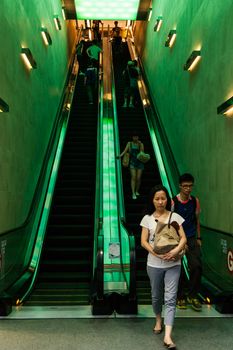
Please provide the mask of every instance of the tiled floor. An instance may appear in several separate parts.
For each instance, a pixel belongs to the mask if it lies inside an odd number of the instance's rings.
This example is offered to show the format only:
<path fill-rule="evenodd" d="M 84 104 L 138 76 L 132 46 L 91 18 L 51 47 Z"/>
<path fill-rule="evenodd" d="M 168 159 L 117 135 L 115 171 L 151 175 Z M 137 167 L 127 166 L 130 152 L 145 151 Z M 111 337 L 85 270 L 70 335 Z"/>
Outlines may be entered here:
<path fill-rule="evenodd" d="M 125 315 L 113 314 L 109 316 L 93 316 L 91 310 L 91 306 L 58 306 L 44 307 L 36 306 L 38 307 L 23 306 L 13 307 L 13 310 L 9 316 L 0 318 L 5 319 L 37 319 L 60 318 L 113 318 L 154 318 L 152 307 L 147 305 L 140 305 L 138 308 L 138 315 Z M 186 310 L 176 310 L 176 318 L 182 318 L 213 317 L 217 318 L 226 317 L 233 317 L 233 314 L 221 314 L 215 310 L 214 306 L 207 305 L 203 305 L 203 308 L 201 312 L 197 312 L 189 308 Z"/>

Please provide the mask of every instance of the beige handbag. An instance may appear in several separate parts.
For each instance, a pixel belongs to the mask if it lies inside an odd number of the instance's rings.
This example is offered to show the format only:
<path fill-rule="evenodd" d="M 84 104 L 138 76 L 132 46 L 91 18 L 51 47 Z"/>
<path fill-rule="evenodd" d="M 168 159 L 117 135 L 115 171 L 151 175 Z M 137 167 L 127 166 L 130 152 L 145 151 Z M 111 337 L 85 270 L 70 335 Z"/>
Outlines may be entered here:
<path fill-rule="evenodd" d="M 122 166 L 124 167 L 128 167 L 129 165 L 130 155 L 127 151 L 123 156 L 122 161 Z"/>
<path fill-rule="evenodd" d="M 155 253 L 160 254 L 165 254 L 167 253 L 174 248 L 179 244 L 180 238 L 178 231 L 179 227 L 179 224 L 175 221 L 171 221 L 172 213 L 171 211 L 169 218 L 168 224 L 167 224 L 157 221 L 157 226 L 154 235 L 154 245 L 153 249 Z"/>

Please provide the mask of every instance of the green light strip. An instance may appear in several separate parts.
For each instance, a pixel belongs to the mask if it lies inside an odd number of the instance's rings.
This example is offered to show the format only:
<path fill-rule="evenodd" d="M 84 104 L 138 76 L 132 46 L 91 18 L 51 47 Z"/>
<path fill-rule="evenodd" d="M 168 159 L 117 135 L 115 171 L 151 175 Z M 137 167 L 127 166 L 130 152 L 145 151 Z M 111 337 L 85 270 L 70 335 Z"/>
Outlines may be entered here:
<path fill-rule="evenodd" d="M 119 242 L 118 233 L 118 210 L 117 206 L 116 185 L 116 178 L 115 159 L 114 146 L 113 127 L 113 123 L 112 119 L 103 117 L 103 122 L 103 218 L 104 246 L 105 244 L 104 255 L 104 264 L 111 264 L 113 259 L 110 259 L 108 254 L 110 242 Z M 113 263 L 119 263 L 121 259 L 115 258 Z"/>
<path fill-rule="evenodd" d="M 42 244 L 44 235 L 46 230 L 49 213 L 50 208 L 54 189 L 56 181 L 58 168 L 60 160 L 66 131 L 67 125 L 67 118 L 63 123 L 61 132 L 57 149 L 54 164 L 52 170 L 51 176 L 47 193 L 43 212 L 40 224 L 39 226 L 37 239 L 30 266 L 32 268 L 38 267 L 38 261 L 42 248 Z"/>

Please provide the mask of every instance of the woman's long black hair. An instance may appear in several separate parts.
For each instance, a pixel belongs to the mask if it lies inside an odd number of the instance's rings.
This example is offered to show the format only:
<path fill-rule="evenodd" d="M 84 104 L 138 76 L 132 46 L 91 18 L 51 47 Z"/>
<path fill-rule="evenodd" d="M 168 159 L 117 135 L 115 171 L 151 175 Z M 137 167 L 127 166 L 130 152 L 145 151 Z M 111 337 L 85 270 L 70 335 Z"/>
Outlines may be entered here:
<path fill-rule="evenodd" d="M 162 185 L 156 185 L 158 186 L 154 186 L 151 190 L 148 198 L 148 202 L 146 212 L 146 214 L 151 215 L 152 215 L 155 210 L 155 208 L 153 202 L 154 197 L 155 193 L 161 191 L 165 192 L 167 199 L 166 211 L 167 210 L 171 211 L 171 199 L 169 194 L 167 188 Z"/>

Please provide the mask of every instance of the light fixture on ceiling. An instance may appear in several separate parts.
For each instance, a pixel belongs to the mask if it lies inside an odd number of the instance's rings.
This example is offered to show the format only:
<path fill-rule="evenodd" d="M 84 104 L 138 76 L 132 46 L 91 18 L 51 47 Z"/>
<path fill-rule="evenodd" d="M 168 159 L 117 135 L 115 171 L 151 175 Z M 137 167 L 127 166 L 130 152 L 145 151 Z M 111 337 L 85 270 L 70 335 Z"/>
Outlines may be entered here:
<path fill-rule="evenodd" d="M 84 21 L 85 25 L 85 29 L 90 29 L 91 27 L 91 21 L 87 19 L 87 20 Z"/>
<path fill-rule="evenodd" d="M 148 23 L 151 19 L 152 15 L 152 7 L 150 7 L 148 13 Z"/>
<path fill-rule="evenodd" d="M 43 40 L 45 44 L 45 45 L 49 46 L 47 45 L 52 45 L 52 40 L 50 35 L 47 30 L 47 28 L 43 27 L 41 27 L 41 33 Z"/>
<path fill-rule="evenodd" d="M 194 69 L 194 68 L 200 60 L 201 58 L 201 51 L 199 50 L 194 50 L 188 58 L 184 66 L 184 70 L 190 71 Z"/>
<path fill-rule="evenodd" d="M 128 28 L 132 26 L 132 22 L 134 21 L 130 20 L 127 20 L 126 23 L 126 27 Z"/>
<path fill-rule="evenodd" d="M 62 6 L 62 15 L 64 20 L 66 20 L 66 10 L 65 6 Z"/>
<path fill-rule="evenodd" d="M 136 20 L 137 18 L 140 0 L 120 0 L 116 1 L 104 0 L 93 0 L 89 1 L 85 0 L 74 0 L 76 11 L 76 15 L 78 20 L 83 20 L 87 19 L 98 20 L 101 13 L 101 19 L 104 20 Z M 148 17 L 148 11 L 146 8 L 145 13 Z"/>
<path fill-rule="evenodd" d="M 9 112 L 9 106 L 5 101 L 0 98 L 0 112 Z"/>
<path fill-rule="evenodd" d="M 227 100 L 219 106 L 217 108 L 217 112 L 218 114 L 231 115 L 233 114 L 233 96 Z"/>
<path fill-rule="evenodd" d="M 172 31 L 171 29 L 169 33 L 166 41 L 165 44 L 166 47 L 170 47 L 170 49 L 173 45 L 175 41 L 176 37 L 177 33 L 176 35 L 176 31 L 174 28 Z"/>
<path fill-rule="evenodd" d="M 21 54 L 25 64 L 29 69 L 35 69 L 37 68 L 37 64 L 29 48 L 21 48 Z"/>
<path fill-rule="evenodd" d="M 156 22 L 154 27 L 154 31 L 157 32 L 160 30 L 162 23 L 162 16 L 158 16 L 160 17 L 157 17 Z"/>
<path fill-rule="evenodd" d="M 55 14 L 54 19 L 55 26 L 57 30 L 61 30 L 61 23 L 59 18 L 57 14 L 56 16 Z"/>

